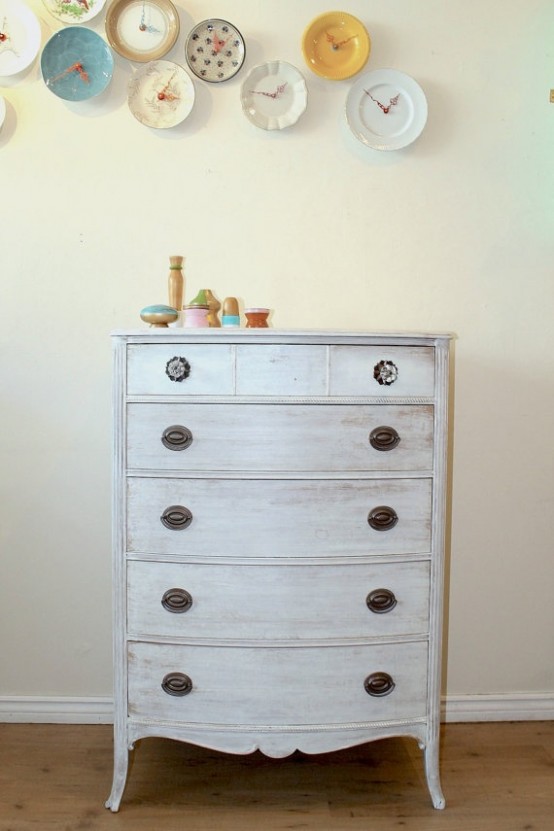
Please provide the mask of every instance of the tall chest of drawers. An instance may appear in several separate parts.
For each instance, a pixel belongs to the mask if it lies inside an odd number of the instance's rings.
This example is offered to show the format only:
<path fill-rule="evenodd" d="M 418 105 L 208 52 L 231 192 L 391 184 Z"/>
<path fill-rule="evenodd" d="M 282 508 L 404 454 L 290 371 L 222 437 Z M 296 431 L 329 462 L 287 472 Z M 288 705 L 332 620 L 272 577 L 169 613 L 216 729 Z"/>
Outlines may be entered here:
<path fill-rule="evenodd" d="M 439 779 L 438 747 L 445 512 L 449 336 L 311 331 L 153 329 L 114 335 L 114 497 L 113 510 L 115 705 L 114 780 L 107 807 L 117 812 L 127 780 L 130 752 L 137 740 L 153 736 L 170 738 L 243 755 L 257 749 L 272 757 L 331 751 L 390 736 L 414 737 L 419 743 L 433 806 L 445 807 Z"/>

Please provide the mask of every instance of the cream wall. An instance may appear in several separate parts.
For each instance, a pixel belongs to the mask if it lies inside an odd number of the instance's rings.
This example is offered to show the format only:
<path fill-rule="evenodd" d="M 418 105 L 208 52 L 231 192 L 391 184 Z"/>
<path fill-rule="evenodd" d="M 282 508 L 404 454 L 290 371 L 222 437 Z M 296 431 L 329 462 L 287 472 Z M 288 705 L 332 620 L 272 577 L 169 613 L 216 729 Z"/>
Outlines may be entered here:
<path fill-rule="evenodd" d="M 344 127 L 344 103 L 351 82 L 323 82 L 305 66 L 300 49 L 300 34 L 312 17 L 334 6 L 320 0 L 179 0 L 182 35 L 168 57 L 184 64 L 183 39 L 194 23 L 213 15 L 234 21 L 248 41 L 246 66 L 237 78 L 220 86 L 196 84 L 197 101 L 191 117 L 174 131 L 153 131 L 135 122 L 126 105 L 126 88 L 132 65 L 116 55 L 113 85 L 96 101 L 68 105 L 48 92 L 41 79 L 39 60 L 21 77 L 2 80 L 9 113 L 0 138 L 2 328 L 0 558 L 0 699 L 67 697 L 108 700 L 111 694 L 110 543 L 110 330 L 141 325 L 136 312 L 148 303 L 165 301 L 168 254 L 186 255 L 187 296 L 208 285 L 221 297 L 235 293 L 248 304 L 272 306 L 274 326 L 452 331 L 456 333 L 447 690 L 449 696 L 540 696 L 554 702 L 554 481 L 553 420 L 554 401 L 553 284 L 554 105 L 549 104 L 549 89 L 554 86 L 554 5 L 548 0 L 390 0 L 350 0 L 344 7 L 365 21 L 374 43 L 368 68 L 394 67 L 413 75 L 425 89 L 429 104 L 429 124 L 418 142 L 403 152 L 379 154 L 360 145 Z M 248 68 L 277 57 L 299 66 L 309 84 L 309 110 L 296 127 L 276 135 L 257 130 L 242 116 L 238 91 Z M 30 0 L 46 37 L 62 26 L 36 0 Z M 103 15 L 91 27 L 103 33 Z"/>

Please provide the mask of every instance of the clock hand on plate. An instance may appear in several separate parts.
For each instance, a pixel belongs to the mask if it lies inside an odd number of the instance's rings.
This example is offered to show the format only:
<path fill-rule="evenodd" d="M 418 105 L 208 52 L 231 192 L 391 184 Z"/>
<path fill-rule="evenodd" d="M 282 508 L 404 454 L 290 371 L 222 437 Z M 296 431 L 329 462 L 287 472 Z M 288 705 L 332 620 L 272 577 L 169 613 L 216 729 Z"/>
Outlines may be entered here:
<path fill-rule="evenodd" d="M 6 52 L 11 51 L 19 58 L 19 54 L 11 44 L 11 37 L 8 31 L 8 24 L 7 19 L 8 18 L 4 17 L 2 25 L 2 29 L 0 32 L 0 52 Z"/>
<path fill-rule="evenodd" d="M 285 83 L 278 86 L 274 92 L 270 92 L 254 90 L 251 91 L 251 94 L 257 94 L 265 96 L 273 99 L 277 99 L 284 91 L 287 85 L 287 81 Z"/>
<path fill-rule="evenodd" d="M 140 31 L 146 31 L 150 33 L 155 33 L 160 31 L 155 27 L 146 23 L 145 20 L 146 13 L 145 6 L 145 1 L 142 4 L 142 10 L 139 28 Z"/>
<path fill-rule="evenodd" d="M 228 38 L 224 40 L 220 39 L 214 29 L 213 36 L 213 47 L 216 54 L 218 54 L 227 42 Z"/>
<path fill-rule="evenodd" d="M 399 94 L 390 99 L 388 105 L 383 104 L 375 98 L 372 95 L 368 90 L 363 90 L 378 106 L 385 114 L 389 113 L 391 106 L 397 105 L 399 97 Z"/>
<path fill-rule="evenodd" d="M 346 44 L 357 37 L 357 35 L 353 35 L 348 38 L 341 41 L 336 42 L 335 36 L 329 33 L 326 33 L 327 41 L 331 44 L 331 48 L 336 51 L 342 46 Z"/>
<path fill-rule="evenodd" d="M 169 91 L 170 86 L 178 70 L 175 70 L 172 74 L 168 81 L 162 89 L 157 94 L 157 98 L 161 101 L 165 100 L 169 101 L 178 100 L 178 96 L 175 95 Z"/>
<path fill-rule="evenodd" d="M 78 72 L 79 76 L 83 82 L 87 83 L 91 82 L 88 73 L 84 69 L 82 62 L 76 62 L 57 75 L 53 77 L 48 79 L 48 84 L 54 83 L 72 72 Z"/>

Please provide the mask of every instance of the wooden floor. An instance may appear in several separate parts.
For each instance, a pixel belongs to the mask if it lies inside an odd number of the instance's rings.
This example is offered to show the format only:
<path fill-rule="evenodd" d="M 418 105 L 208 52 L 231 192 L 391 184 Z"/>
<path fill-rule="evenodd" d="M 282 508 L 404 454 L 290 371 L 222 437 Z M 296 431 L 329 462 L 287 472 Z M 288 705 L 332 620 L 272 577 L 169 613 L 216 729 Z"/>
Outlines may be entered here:
<path fill-rule="evenodd" d="M 448 805 L 443 812 L 432 809 L 424 781 L 421 755 L 415 741 L 404 739 L 385 740 L 347 751 L 311 757 L 298 754 L 283 760 L 271 760 L 259 754 L 243 757 L 220 754 L 166 740 L 150 739 L 139 743 L 120 812 L 114 815 L 103 807 L 111 786 L 111 730 L 110 726 L 0 724 L 0 831 L 174 831 L 366 831 L 424 831 L 554 831 L 554 722 L 451 724 L 444 726 L 442 748 L 442 783 Z"/>

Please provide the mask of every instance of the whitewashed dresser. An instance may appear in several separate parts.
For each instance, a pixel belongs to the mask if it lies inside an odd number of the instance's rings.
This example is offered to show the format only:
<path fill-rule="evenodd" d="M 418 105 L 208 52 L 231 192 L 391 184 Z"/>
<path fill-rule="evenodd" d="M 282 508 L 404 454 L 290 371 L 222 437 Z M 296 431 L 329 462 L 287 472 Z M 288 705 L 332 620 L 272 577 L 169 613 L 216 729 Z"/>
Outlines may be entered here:
<path fill-rule="evenodd" d="M 155 735 L 241 755 L 259 749 L 270 757 L 331 751 L 390 736 L 415 737 L 424 752 L 425 775 L 434 807 L 445 806 L 439 779 L 438 742 L 443 576 L 449 336 L 256 329 L 153 329 L 114 335 L 114 424 L 115 764 L 113 788 L 106 806 L 117 812 L 127 779 L 130 752 L 137 740 Z"/>

